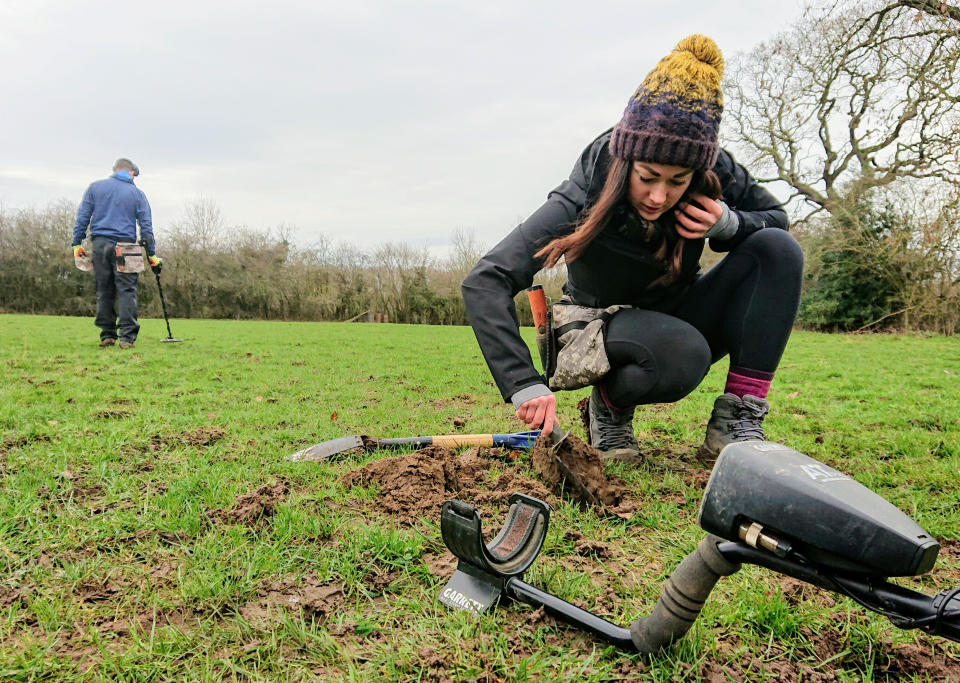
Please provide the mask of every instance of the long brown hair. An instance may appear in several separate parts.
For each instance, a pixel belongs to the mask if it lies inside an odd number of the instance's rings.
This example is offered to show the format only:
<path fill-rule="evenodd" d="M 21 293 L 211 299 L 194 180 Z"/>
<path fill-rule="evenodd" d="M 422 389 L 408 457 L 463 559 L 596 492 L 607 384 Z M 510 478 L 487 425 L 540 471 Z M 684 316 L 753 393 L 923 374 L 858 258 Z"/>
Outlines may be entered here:
<path fill-rule="evenodd" d="M 543 268 L 554 267 L 562 256 L 568 264 L 579 258 L 590 243 L 609 223 L 615 207 L 626 195 L 633 161 L 613 156 L 603 187 L 596 201 L 583 215 L 571 234 L 553 239 L 536 253 L 534 257 L 543 259 Z M 673 221 L 666 221 L 661 232 L 661 243 L 655 247 L 654 258 L 669 268 L 664 275 L 651 283 L 649 287 L 672 284 L 681 273 L 683 250 L 686 240 L 677 233 Z M 678 201 L 682 202 L 691 194 L 698 193 L 717 200 L 721 195 L 721 185 L 719 179 L 712 170 L 695 170 L 690 184 Z M 653 222 L 647 221 L 647 232 L 644 239 L 651 239 L 657 231 Z"/>

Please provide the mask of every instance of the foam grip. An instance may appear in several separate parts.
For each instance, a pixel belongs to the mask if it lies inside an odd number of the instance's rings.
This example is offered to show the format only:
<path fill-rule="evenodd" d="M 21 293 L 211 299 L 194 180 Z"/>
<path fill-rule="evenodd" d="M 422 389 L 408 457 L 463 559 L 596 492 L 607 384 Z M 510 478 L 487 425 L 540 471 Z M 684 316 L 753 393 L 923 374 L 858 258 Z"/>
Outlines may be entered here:
<path fill-rule="evenodd" d="M 681 563 L 665 583 L 658 601 L 650 616 L 636 620 L 630 626 L 631 639 L 639 652 L 649 654 L 660 650 L 685 634 L 698 616 L 707 598 L 720 577 L 731 575 L 740 569 L 741 564 L 728 561 L 718 552 L 717 545 L 723 539 L 709 534 Z"/>

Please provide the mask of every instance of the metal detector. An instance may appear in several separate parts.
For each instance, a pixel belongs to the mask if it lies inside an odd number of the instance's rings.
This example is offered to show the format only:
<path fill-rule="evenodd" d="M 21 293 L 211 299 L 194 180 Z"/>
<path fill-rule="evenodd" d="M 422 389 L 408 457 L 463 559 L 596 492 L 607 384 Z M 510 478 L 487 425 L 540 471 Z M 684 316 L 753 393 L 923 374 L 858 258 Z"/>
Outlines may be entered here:
<path fill-rule="evenodd" d="M 162 339 L 161 342 L 170 343 L 179 343 L 185 340 L 172 337 L 167 309 L 160 279 L 160 274 L 162 267 L 162 263 L 156 266 L 150 266 L 155 276 L 166 326 L 168 334 L 167 338 Z M 139 243 L 146 253 L 148 247 L 148 243 L 142 239 Z"/>
<path fill-rule="evenodd" d="M 151 268 L 155 275 L 163 313 L 168 334 L 168 338 L 161 339 L 161 342 L 169 343 L 170 342 L 183 342 L 183 339 L 172 337 L 169 320 L 162 287 L 160 279 L 160 270 L 159 266 L 155 269 Z"/>
<path fill-rule="evenodd" d="M 459 560 L 457 570 L 439 598 L 450 607 L 480 613 L 505 596 L 546 610 L 550 615 L 593 633 L 623 649 L 653 654 L 686 634 L 719 578 L 738 572 L 742 563 L 758 565 L 850 598 L 867 609 L 887 617 L 897 628 L 922 630 L 960 643 L 960 587 L 930 596 L 887 582 L 888 577 L 921 575 L 934 567 L 940 544 L 892 504 L 849 477 L 786 446 L 768 441 L 731 443 L 721 452 L 704 492 L 698 522 L 709 533 L 667 579 L 653 612 L 625 629 L 520 580 L 542 547 L 549 521 L 549 507 L 542 501 L 517 493 L 510 497 L 511 506 L 504 527 L 489 544 L 484 544 L 479 514 L 473 506 L 459 501 L 447 501 L 440 512 L 443 541 Z"/>

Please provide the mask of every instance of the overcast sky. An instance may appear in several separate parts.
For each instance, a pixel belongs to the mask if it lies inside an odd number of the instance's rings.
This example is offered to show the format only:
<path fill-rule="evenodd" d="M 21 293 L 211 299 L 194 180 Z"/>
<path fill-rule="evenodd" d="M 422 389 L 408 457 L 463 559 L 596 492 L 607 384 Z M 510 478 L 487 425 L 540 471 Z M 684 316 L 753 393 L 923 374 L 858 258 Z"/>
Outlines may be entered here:
<path fill-rule="evenodd" d="M 5 210 L 42 206 L 62 198 L 77 204 L 89 182 L 108 175 L 115 157 L 128 156 L 142 168 L 137 183 L 150 199 L 161 253 L 164 227 L 182 216 L 186 204 L 202 196 L 216 202 L 228 224 L 260 229 L 283 224 L 295 226 L 295 240 L 305 245 L 319 236 L 365 248 L 387 241 L 441 249 L 460 228 L 488 247 L 539 206 L 548 191 L 566 177 L 584 145 L 619 118 L 630 95 L 647 72 L 681 38 L 696 31 L 713 37 L 728 58 L 787 28 L 801 14 L 799 0 L 688 1 L 680 2 L 469 0 L 353 0 L 193 1 L 84 3 L 64 0 L 0 0 L 0 204 Z"/>

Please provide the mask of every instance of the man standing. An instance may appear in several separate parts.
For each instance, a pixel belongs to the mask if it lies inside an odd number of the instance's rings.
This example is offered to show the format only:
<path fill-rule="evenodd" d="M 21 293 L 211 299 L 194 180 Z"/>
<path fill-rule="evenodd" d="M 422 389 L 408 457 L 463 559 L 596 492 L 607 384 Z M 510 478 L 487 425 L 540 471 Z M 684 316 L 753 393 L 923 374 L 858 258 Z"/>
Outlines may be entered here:
<path fill-rule="evenodd" d="M 133 348 L 139 329 L 136 298 L 138 271 L 143 271 L 141 255 L 139 269 L 134 265 L 125 263 L 119 243 L 137 244 L 137 224 L 140 229 L 140 240 L 145 241 L 150 267 L 157 270 L 161 260 L 156 256 L 150 206 L 143 192 L 134 185 L 133 178 L 139 175 L 139 168 L 131 161 L 122 157 L 114 163 L 112 176 L 93 182 L 87 189 L 78 210 L 72 242 L 75 257 L 87 254 L 81 245 L 89 226 L 92 243 L 92 254 L 97 294 L 96 326 L 100 328 L 100 347 L 107 347 L 116 343 L 119 329 L 119 345 L 121 349 Z"/>

